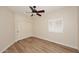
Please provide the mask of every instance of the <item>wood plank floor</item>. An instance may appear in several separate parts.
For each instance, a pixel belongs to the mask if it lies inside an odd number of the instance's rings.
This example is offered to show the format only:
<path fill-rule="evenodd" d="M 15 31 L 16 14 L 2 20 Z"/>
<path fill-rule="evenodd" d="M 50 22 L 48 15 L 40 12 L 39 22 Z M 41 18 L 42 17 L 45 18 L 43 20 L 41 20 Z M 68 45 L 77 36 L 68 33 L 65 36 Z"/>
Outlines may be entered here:
<path fill-rule="evenodd" d="M 24 39 L 19 41 L 15 43 L 5 51 L 2 53 L 68 53 L 79 52 L 77 50 L 73 49 L 69 49 L 65 47 L 65 48 L 62 46 L 55 43 L 44 40 L 33 37 L 29 37 L 31 38 Z"/>

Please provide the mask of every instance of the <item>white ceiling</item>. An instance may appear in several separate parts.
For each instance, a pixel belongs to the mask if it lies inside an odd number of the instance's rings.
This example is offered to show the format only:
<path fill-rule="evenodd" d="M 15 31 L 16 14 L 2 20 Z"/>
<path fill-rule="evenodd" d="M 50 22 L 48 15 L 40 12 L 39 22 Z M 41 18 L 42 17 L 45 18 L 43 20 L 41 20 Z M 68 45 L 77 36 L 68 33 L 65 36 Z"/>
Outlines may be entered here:
<path fill-rule="evenodd" d="M 31 12 L 30 8 L 28 7 L 30 6 L 11 6 L 7 7 L 9 8 L 15 12 L 18 13 L 24 14 L 26 12 Z M 45 13 L 55 10 L 62 8 L 64 7 L 62 6 L 37 6 L 37 10 L 41 10 L 44 9 L 45 11 Z"/>

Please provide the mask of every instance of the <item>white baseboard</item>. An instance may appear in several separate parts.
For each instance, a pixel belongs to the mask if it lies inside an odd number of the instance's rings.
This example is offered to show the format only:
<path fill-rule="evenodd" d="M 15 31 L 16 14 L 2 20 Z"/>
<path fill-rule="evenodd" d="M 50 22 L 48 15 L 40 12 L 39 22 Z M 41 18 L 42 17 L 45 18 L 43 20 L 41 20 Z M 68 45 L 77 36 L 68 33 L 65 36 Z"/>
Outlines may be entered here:
<path fill-rule="evenodd" d="M 32 37 L 32 35 L 30 36 L 23 37 L 19 39 L 17 39 L 8 45 L 7 44 L 7 48 L 6 46 L 1 52 L 0 50 L 1 54 L 3 52 L 16 42 L 25 38 Z"/>
<path fill-rule="evenodd" d="M 14 41 L 10 44 L 8 45 L 1 51 L 0 52 L 1 54 L 3 52 L 16 42 L 18 41 L 16 40 Z"/>
<path fill-rule="evenodd" d="M 16 38 L 17 42 L 19 40 L 21 40 L 25 38 L 32 37 L 34 35 L 27 35 L 29 36 L 19 37 L 21 38 Z"/>
<path fill-rule="evenodd" d="M 35 37 L 46 40 L 52 42 L 62 45 L 73 48 L 79 50 L 78 48 L 70 46 L 66 44 L 62 44 L 62 43 L 51 40 L 49 40 L 49 38 L 42 37 L 40 36 L 34 35 L 34 37 Z"/>
<path fill-rule="evenodd" d="M 55 41 L 50 40 L 47 38 L 42 37 L 34 35 L 30 36 L 26 36 L 28 37 L 21 38 L 18 40 L 13 41 L 13 42 L 6 47 L 1 51 L 0 52 L 6 51 L 5 50 L 16 42 L 25 38 L 32 37 L 36 37 L 42 39 L 48 40 L 49 41 L 53 42 Z M 54 42 L 65 46 L 71 47 L 70 46 L 57 42 Z M 77 49 L 76 47 L 75 49 Z M 72 46 L 72 48 L 73 48 L 73 47 Z"/>

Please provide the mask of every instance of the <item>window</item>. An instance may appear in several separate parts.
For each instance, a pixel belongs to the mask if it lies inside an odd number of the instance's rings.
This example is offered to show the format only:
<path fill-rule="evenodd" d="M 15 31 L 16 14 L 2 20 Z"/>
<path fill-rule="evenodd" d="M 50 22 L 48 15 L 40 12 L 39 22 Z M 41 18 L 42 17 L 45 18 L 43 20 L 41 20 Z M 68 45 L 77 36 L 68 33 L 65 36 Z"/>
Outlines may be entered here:
<path fill-rule="evenodd" d="M 58 19 L 48 20 L 48 28 L 49 32 L 63 32 L 63 19 L 61 18 L 56 18 Z"/>

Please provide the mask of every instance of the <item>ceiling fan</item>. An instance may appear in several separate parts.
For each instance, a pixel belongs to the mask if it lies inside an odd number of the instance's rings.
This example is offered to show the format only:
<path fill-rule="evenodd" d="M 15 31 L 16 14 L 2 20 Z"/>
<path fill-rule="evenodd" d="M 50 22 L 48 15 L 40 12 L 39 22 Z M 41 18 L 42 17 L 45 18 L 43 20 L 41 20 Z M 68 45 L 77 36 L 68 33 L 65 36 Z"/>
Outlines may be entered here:
<path fill-rule="evenodd" d="M 42 16 L 40 13 L 45 13 L 45 10 L 38 10 L 37 11 L 36 6 L 30 6 L 28 7 L 32 10 L 31 14 L 32 13 L 31 17 L 32 15 L 33 17 L 35 12 L 37 14 L 35 15 Z"/>

